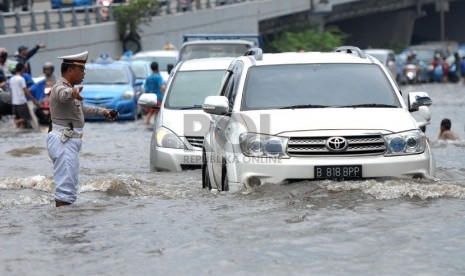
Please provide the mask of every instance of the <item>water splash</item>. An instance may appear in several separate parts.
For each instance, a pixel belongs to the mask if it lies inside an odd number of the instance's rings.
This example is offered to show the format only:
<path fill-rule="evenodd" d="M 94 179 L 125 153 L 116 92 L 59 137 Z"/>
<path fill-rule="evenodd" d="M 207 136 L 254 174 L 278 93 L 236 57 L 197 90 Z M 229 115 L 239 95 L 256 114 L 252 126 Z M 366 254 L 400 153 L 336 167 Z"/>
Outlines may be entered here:
<path fill-rule="evenodd" d="M 21 178 L 14 177 L 10 178 L 0 178 L 0 189 L 11 190 L 27 189 L 31 189 L 45 191 L 51 191 L 53 188 L 53 179 L 44 176 L 38 175 L 36 176 Z"/>
<path fill-rule="evenodd" d="M 110 196 L 143 196 L 147 194 L 142 187 L 144 180 L 136 179 L 130 176 L 121 175 L 114 178 L 104 179 L 92 180 L 86 183 L 81 186 L 81 192 L 85 192 L 96 191 L 106 192 Z"/>

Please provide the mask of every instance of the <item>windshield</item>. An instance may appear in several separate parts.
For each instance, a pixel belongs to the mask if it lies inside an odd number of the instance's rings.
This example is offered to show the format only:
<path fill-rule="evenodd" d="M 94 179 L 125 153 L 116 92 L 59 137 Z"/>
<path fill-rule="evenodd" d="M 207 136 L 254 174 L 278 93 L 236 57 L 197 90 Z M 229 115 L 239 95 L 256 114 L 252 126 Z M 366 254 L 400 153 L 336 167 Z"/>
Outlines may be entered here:
<path fill-rule="evenodd" d="M 165 107 L 175 109 L 191 108 L 196 109 L 201 109 L 205 98 L 212 95 L 218 95 L 221 82 L 226 70 L 212 70 L 208 71 L 178 71 L 172 83 L 168 92 L 168 96 L 166 100 Z"/>
<path fill-rule="evenodd" d="M 219 57 L 235 57 L 244 55 L 246 51 L 250 48 L 250 44 L 193 44 L 189 45 L 186 45 L 180 49 L 180 60 L 186 60 L 202 58 Z"/>
<path fill-rule="evenodd" d="M 82 83 L 85 84 L 129 84 L 129 78 L 126 72 L 123 68 L 86 68 L 85 75 L 84 79 Z"/>
<path fill-rule="evenodd" d="M 388 79 L 378 65 L 370 64 L 308 64 L 306 65 L 283 65 L 252 67 L 249 71 L 242 101 L 242 110 L 278 109 L 294 107 L 298 108 L 317 107 L 335 107 L 358 106 L 401 107 L 393 88 Z"/>
<path fill-rule="evenodd" d="M 161 71 L 167 71 L 168 64 L 172 64 L 173 66 L 177 64 L 177 59 L 176 57 L 162 56 L 135 56 L 134 59 L 137 60 L 144 60 L 152 62 L 154 61 L 158 63 L 160 72 Z"/>
<path fill-rule="evenodd" d="M 150 73 L 146 64 L 142 63 L 136 63 L 134 62 L 130 64 L 136 78 L 139 79 L 146 79 L 149 75 Z"/>

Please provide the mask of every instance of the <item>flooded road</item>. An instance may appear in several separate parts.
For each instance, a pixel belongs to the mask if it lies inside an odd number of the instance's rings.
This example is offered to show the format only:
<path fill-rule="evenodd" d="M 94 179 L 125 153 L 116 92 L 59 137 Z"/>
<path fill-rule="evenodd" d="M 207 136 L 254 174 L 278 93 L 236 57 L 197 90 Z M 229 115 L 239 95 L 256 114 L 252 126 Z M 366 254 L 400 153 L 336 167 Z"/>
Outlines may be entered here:
<path fill-rule="evenodd" d="M 64 208 L 54 208 L 52 166 L 46 149 L 44 133 L 23 132 L 15 129 L 11 121 L 2 121 L 0 127 L 0 275 L 268 275 L 465 275 L 465 147 L 461 144 L 436 143 L 440 121 L 446 117 L 452 119 L 452 129 L 465 141 L 464 121 L 465 86 L 432 84 L 401 87 L 404 95 L 411 91 L 424 91 L 429 93 L 434 102 L 431 108 L 432 124 L 427 127 L 426 133 L 432 142 L 437 164 L 437 180 L 373 180 L 344 182 L 322 181 L 316 182 L 306 181 L 285 185 L 265 185 L 253 191 L 241 191 L 234 193 L 214 193 L 202 190 L 200 170 L 172 173 L 150 173 L 148 156 L 151 133 L 140 121 L 120 123 L 86 123 L 81 158 L 81 190 L 75 205 Z"/>

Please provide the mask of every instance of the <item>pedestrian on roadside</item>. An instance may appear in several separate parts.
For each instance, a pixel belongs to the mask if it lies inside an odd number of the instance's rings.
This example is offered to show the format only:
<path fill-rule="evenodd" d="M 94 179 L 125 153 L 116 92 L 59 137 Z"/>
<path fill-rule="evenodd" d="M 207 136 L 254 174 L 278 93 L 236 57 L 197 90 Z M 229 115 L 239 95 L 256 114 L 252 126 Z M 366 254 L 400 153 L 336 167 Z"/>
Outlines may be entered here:
<path fill-rule="evenodd" d="M 446 118 L 442 120 L 440 124 L 440 131 L 438 136 L 438 140 L 453 140 L 455 141 L 460 140 L 460 139 L 457 134 L 454 133 L 451 129 L 451 120 Z"/>
<path fill-rule="evenodd" d="M 153 114 L 154 114 L 156 119 L 163 97 L 163 94 L 165 90 L 165 87 L 163 83 L 163 79 L 160 74 L 159 71 L 159 64 L 156 62 L 152 62 L 151 65 L 152 74 L 147 78 L 144 86 L 146 93 L 153 93 L 157 95 L 157 106 L 159 107 L 154 109 L 152 108 L 147 109 L 146 122 L 147 125 L 150 125 L 150 119 Z"/>
<path fill-rule="evenodd" d="M 31 122 L 30 124 L 31 116 L 27 102 L 28 102 L 28 98 L 32 100 L 36 106 L 40 107 L 39 102 L 31 95 L 30 90 L 26 87 L 26 82 L 23 76 L 22 76 L 25 69 L 25 65 L 21 63 L 17 63 L 15 69 L 15 75 L 9 79 L 9 84 L 11 91 L 12 99 L 13 113 L 15 116 L 15 123 L 18 127 L 23 128 L 31 128 Z"/>
<path fill-rule="evenodd" d="M 0 68 L 0 91 L 6 91 L 7 83 L 7 79 L 5 74 L 2 68 Z"/>
<path fill-rule="evenodd" d="M 10 66 L 11 61 L 12 60 L 8 59 L 8 50 L 5 48 L 0 48 L 0 70 L 1 68 L 7 80 L 8 79 L 11 77 Z"/>
<path fill-rule="evenodd" d="M 449 74 L 450 68 L 449 64 L 446 59 L 446 57 L 442 57 L 442 64 L 441 62 L 442 70 L 442 82 L 447 83 L 449 82 Z"/>
<path fill-rule="evenodd" d="M 455 52 L 454 55 L 454 59 L 450 67 L 449 76 L 449 81 L 454 82 L 460 83 L 461 79 L 461 65 L 460 67 L 461 60 L 460 56 L 458 52 Z"/>
<path fill-rule="evenodd" d="M 465 84 L 465 56 L 461 58 L 463 59 L 462 60 L 460 64 L 461 71 L 462 83 L 464 86 Z"/>
<path fill-rule="evenodd" d="M 82 138 L 84 123 L 84 115 L 97 116 L 103 116 L 109 121 L 115 121 L 118 115 L 116 111 L 98 107 L 84 105 L 80 94 L 82 90 L 82 86 L 78 87 L 74 86 L 81 83 L 85 75 L 84 70 L 88 55 L 87 51 L 79 54 L 59 57 L 62 60 L 61 69 L 62 78 L 52 87 L 49 100 L 51 121 L 46 140 L 49 155 L 53 162 L 55 193 L 55 206 L 58 207 L 72 204 L 76 201 L 79 188 L 79 154 L 82 144 Z"/>
<path fill-rule="evenodd" d="M 31 75 L 31 67 L 29 61 L 29 59 L 33 57 L 38 51 L 39 49 L 44 48 L 45 48 L 45 44 L 39 44 L 30 50 L 28 50 L 28 47 L 24 45 L 19 46 L 17 55 L 15 56 L 17 61 L 24 64 L 25 66 L 25 72 Z"/>

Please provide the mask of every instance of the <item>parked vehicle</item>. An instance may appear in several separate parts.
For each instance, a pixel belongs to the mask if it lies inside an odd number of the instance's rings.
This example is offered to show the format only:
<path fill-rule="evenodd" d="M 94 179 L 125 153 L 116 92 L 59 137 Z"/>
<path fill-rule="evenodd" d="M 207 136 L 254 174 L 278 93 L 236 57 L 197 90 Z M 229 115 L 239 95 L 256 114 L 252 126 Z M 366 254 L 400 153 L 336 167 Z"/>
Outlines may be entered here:
<path fill-rule="evenodd" d="M 389 49 L 365 49 L 364 52 L 374 57 L 387 67 L 390 72 L 392 77 L 398 81 L 399 81 L 399 77 L 397 73 L 397 65 L 396 60 L 395 53 L 393 50 Z"/>
<path fill-rule="evenodd" d="M 183 44 L 179 51 L 179 61 L 201 58 L 218 57 L 237 57 L 242 55 L 249 49 L 253 47 L 261 47 L 262 43 L 261 35 L 244 35 L 234 34 L 216 35 L 212 34 L 202 35 L 191 35 L 183 35 Z"/>
<path fill-rule="evenodd" d="M 152 62 L 154 61 L 158 62 L 161 76 L 167 84 L 169 76 L 168 70 L 170 66 L 174 67 L 177 63 L 178 55 L 178 51 L 174 50 L 154 50 L 152 51 L 144 51 L 136 53 L 131 59 L 138 60 L 144 60 Z"/>
<path fill-rule="evenodd" d="M 204 135 L 210 124 L 210 116 L 202 111 L 202 104 L 206 96 L 218 95 L 222 79 L 233 58 L 212 58 L 210 59 L 199 59 L 186 61 L 179 63 L 174 70 L 163 99 L 162 105 L 156 119 L 150 147 L 150 170 L 155 171 L 178 171 L 201 167 L 201 155 Z M 139 101 L 146 107 L 152 108 L 156 107 L 157 100 L 155 94 L 144 94 Z"/>
<path fill-rule="evenodd" d="M 75 7 L 80 7 L 93 6 L 93 0 L 51 0 L 51 5 L 52 9 L 66 8 Z"/>
<path fill-rule="evenodd" d="M 0 0 L 0 11 L 7 12 L 9 12 L 14 10 L 18 8 L 21 8 L 22 11 L 29 11 L 32 7 L 33 1 L 25 0 Z"/>
<path fill-rule="evenodd" d="M 92 105 L 117 110 L 119 113 L 119 119 L 124 120 L 134 120 L 141 115 L 138 111 L 137 104 L 138 96 L 141 92 L 142 81 L 137 81 L 135 76 L 129 65 L 121 63 L 104 60 L 104 61 L 86 64 L 85 78 L 82 83 L 83 87 L 81 95 L 84 99 L 84 104 Z M 86 117 L 86 120 L 101 120 L 104 118 L 98 117 Z"/>
<path fill-rule="evenodd" d="M 404 103 L 400 90 L 388 71 L 378 60 L 366 55 L 356 47 L 345 46 L 338 48 L 333 52 L 262 54 L 260 49 L 252 49 L 244 56 L 237 59 L 230 65 L 220 90 L 220 96 L 210 96 L 205 99 L 203 110 L 212 115 L 212 122 L 205 136 L 203 145 L 202 184 L 204 188 L 223 190 L 235 190 L 254 187 L 269 183 L 280 183 L 297 180 L 344 180 L 393 177 L 408 178 L 435 176 L 435 162 L 424 133 L 419 129 L 430 122 L 429 106 L 432 102 L 426 92 L 411 92 L 408 96 L 408 104 Z M 416 121 L 410 113 L 418 110 L 424 121 Z"/>

